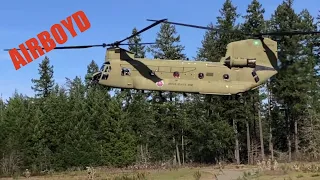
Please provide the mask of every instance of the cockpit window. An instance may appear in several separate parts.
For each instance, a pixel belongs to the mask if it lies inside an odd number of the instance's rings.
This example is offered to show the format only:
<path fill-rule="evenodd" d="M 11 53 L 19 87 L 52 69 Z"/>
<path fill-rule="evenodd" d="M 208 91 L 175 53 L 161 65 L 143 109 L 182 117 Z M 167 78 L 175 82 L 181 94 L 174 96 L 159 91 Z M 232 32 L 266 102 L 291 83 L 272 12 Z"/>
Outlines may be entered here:
<path fill-rule="evenodd" d="M 100 69 L 100 71 L 103 71 L 105 66 L 105 64 L 103 64 Z"/>

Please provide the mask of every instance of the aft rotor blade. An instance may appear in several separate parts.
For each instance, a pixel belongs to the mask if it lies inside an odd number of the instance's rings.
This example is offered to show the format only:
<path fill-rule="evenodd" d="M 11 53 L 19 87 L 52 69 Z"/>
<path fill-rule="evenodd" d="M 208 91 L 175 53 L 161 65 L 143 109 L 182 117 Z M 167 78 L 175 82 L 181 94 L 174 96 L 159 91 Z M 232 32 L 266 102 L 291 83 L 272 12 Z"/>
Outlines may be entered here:
<path fill-rule="evenodd" d="M 209 27 L 204 26 L 200 26 L 191 24 L 180 23 L 176 22 L 166 21 L 162 23 L 172 24 L 180 26 L 183 26 L 195 28 L 209 30 L 219 32 L 224 32 L 221 29 Z M 149 21 L 156 21 L 158 20 L 148 19 L 146 20 Z M 227 32 L 231 32 L 229 31 L 224 31 Z"/>
<path fill-rule="evenodd" d="M 133 34 L 130 36 L 120 41 L 118 41 L 115 43 L 113 44 L 119 45 L 120 43 L 132 38 L 133 37 L 134 37 L 151 28 L 167 20 L 168 19 L 161 19 L 163 20 L 159 20 L 152 24 L 139 31 L 134 34 Z"/>
<path fill-rule="evenodd" d="M 309 35 L 320 34 L 320 31 L 298 31 L 294 30 L 296 31 L 287 31 L 271 32 L 261 33 L 258 35 L 262 35 L 277 36 L 285 36 L 300 35 Z"/>
<path fill-rule="evenodd" d="M 164 23 L 178 25 L 183 26 L 196 28 L 203 29 L 207 30 L 220 31 L 220 29 L 208 27 L 195 25 L 182 23 L 174 22 L 166 21 L 162 23 Z M 147 19 L 147 21 L 157 21 L 159 20 L 155 20 Z"/>
<path fill-rule="evenodd" d="M 210 30 L 218 32 L 233 33 L 238 33 L 255 37 L 260 37 L 264 35 L 275 36 L 285 36 L 300 35 L 319 34 L 320 34 L 320 32 L 318 31 L 298 31 L 296 30 L 292 31 L 288 31 L 270 32 L 259 33 L 255 34 L 242 32 L 239 30 L 229 30 L 227 31 L 216 28 L 214 28 L 202 26 L 195 25 L 182 23 L 166 21 L 162 23 L 165 23 L 172 24 L 176 25 L 189 27 L 201 29 Z M 148 20 L 146 21 L 158 21 L 156 20 L 146 19 Z"/>

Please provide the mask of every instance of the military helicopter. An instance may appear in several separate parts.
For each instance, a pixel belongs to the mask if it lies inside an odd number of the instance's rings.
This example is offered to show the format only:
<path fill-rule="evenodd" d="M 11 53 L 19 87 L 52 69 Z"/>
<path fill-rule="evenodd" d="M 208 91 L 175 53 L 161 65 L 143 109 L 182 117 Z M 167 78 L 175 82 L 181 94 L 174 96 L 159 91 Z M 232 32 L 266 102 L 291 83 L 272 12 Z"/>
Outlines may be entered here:
<path fill-rule="evenodd" d="M 245 102 L 242 95 L 250 90 L 258 88 L 270 78 L 278 73 L 278 65 L 277 42 L 269 38 L 262 37 L 266 35 L 273 36 L 280 36 L 306 34 L 316 34 L 320 32 L 303 32 L 299 31 L 281 32 L 274 32 L 254 34 L 245 34 L 252 36 L 252 38 L 238 41 L 231 42 L 227 45 L 225 57 L 221 57 L 219 62 L 192 61 L 188 60 L 160 59 L 150 59 L 137 57 L 135 53 L 119 47 L 121 45 L 130 45 L 123 42 L 161 23 L 165 23 L 196 28 L 218 31 L 218 29 L 207 27 L 174 22 L 170 22 L 166 19 L 160 20 L 147 20 L 155 22 L 125 39 L 109 44 L 74 46 L 57 47 L 54 49 L 73 49 L 97 47 L 107 47 L 106 52 L 105 61 L 98 72 L 94 73 L 90 78 L 93 84 L 98 84 L 114 88 L 158 91 L 160 95 L 153 97 L 153 101 L 157 103 L 165 101 L 162 96 L 162 92 L 195 93 L 200 94 L 223 95 L 236 95 L 241 103 Z M 153 43 L 139 43 L 142 44 L 155 44 Z"/>

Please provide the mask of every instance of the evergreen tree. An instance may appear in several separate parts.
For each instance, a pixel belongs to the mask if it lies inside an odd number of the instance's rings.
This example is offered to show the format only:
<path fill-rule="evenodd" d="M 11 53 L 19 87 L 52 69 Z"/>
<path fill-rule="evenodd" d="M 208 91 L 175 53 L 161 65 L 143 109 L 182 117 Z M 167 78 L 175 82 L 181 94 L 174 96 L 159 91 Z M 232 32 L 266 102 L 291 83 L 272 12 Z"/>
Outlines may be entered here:
<path fill-rule="evenodd" d="M 160 32 L 157 33 L 156 43 L 155 45 L 151 45 L 148 49 L 148 51 L 150 51 L 154 57 L 154 58 L 163 59 L 173 59 L 171 60 L 180 59 L 186 59 L 186 55 L 183 53 L 184 49 L 184 46 L 180 45 L 180 35 L 177 35 L 177 32 L 175 26 L 166 23 L 162 23 L 160 27 Z"/>
<path fill-rule="evenodd" d="M 220 16 L 217 17 L 217 23 L 215 26 L 219 29 L 216 31 L 209 31 L 205 34 L 204 39 L 202 42 L 202 46 L 198 52 L 198 59 L 208 61 L 220 61 L 221 57 L 225 56 L 227 44 L 233 41 L 240 40 L 241 36 L 239 33 L 234 33 L 240 29 L 234 24 L 238 16 L 240 15 L 236 12 L 237 8 L 233 5 L 231 0 L 226 0 L 223 5 L 222 9 L 220 11 Z M 237 117 L 237 114 L 242 114 L 243 109 L 240 109 L 244 106 L 235 101 L 232 96 L 227 97 L 206 95 L 205 98 L 205 102 L 207 113 L 207 117 L 212 123 L 211 128 L 216 127 L 215 121 L 220 120 L 225 120 L 224 123 L 229 123 L 229 128 L 223 130 L 226 131 L 234 131 L 234 144 L 227 143 L 223 144 L 224 149 L 224 153 L 229 155 L 234 153 L 234 158 L 238 164 L 240 161 L 240 156 L 239 137 L 240 137 L 238 129 L 239 124 L 238 123 L 237 118 L 244 118 L 242 117 Z M 234 145 L 234 151 L 230 150 L 232 149 L 231 145 Z M 230 156 L 228 157 L 222 157 L 225 158 L 231 158 Z M 227 127 L 221 125 L 220 127 Z M 220 142 L 226 142 L 221 140 Z"/>
<path fill-rule="evenodd" d="M 126 99 L 128 105 L 126 109 L 126 115 L 129 116 L 125 118 L 129 120 L 129 122 L 131 127 L 133 131 L 138 143 L 137 150 L 137 163 L 145 163 L 149 162 L 151 155 L 147 152 L 149 152 L 148 147 L 148 143 L 150 143 L 150 140 L 154 126 L 154 118 L 152 108 L 151 110 L 150 105 L 146 98 L 146 94 L 142 91 L 137 91 L 135 92 L 135 94 L 133 90 L 127 92 L 127 97 L 131 97 Z M 142 40 L 139 34 L 129 40 L 129 43 L 134 45 L 129 45 L 129 50 L 136 53 L 136 57 L 145 58 L 146 51 L 144 46 L 140 44 Z M 138 30 L 134 28 L 131 34 L 135 34 Z"/>
<path fill-rule="evenodd" d="M 301 61 L 297 63 L 301 72 L 301 74 L 299 78 L 300 82 L 299 88 L 300 90 L 300 96 L 302 96 L 305 101 L 299 103 L 301 104 L 296 104 L 296 110 L 298 110 L 301 117 L 302 115 L 301 121 L 299 131 L 298 131 L 301 135 L 299 138 L 300 142 L 298 142 L 301 147 L 302 152 L 305 153 L 307 157 L 312 159 L 317 158 L 317 156 L 320 152 L 317 150 L 320 145 L 319 142 L 314 137 L 320 134 L 319 123 L 319 116 L 317 112 L 320 104 L 315 97 L 319 97 L 319 83 L 318 64 L 316 54 L 314 53 L 317 49 L 314 45 L 318 40 L 316 36 L 310 35 L 301 36 L 301 42 L 302 48 L 300 57 Z M 318 26 L 314 23 L 314 19 L 308 11 L 309 10 L 304 9 L 299 15 L 301 23 L 301 30 L 310 31 L 316 31 Z M 311 153 L 311 156 L 306 154 Z"/>
<path fill-rule="evenodd" d="M 245 18 L 245 21 L 243 25 L 242 30 L 247 33 L 251 33 L 256 34 L 264 31 L 265 29 L 265 23 L 264 16 L 265 10 L 259 2 L 258 0 L 252 0 L 250 5 L 248 7 L 246 12 L 248 13 L 242 18 Z"/>
<path fill-rule="evenodd" d="M 253 125 L 255 122 L 257 115 L 257 113 L 260 113 L 260 110 L 255 107 L 261 108 L 260 107 L 259 89 L 256 90 L 253 90 L 245 94 L 246 104 L 245 102 L 246 117 L 246 121 L 247 131 L 251 131 L 252 132 L 247 132 L 247 150 L 248 158 L 251 159 L 254 157 L 250 158 L 250 154 L 249 153 L 253 147 L 251 147 L 250 140 L 251 139 L 253 142 L 253 144 L 257 144 L 257 138 L 255 133 L 255 129 L 253 129 Z M 261 4 L 256 0 L 252 0 L 250 5 L 248 6 L 247 10 L 247 14 L 242 17 L 246 20 L 242 26 L 242 31 L 246 33 L 259 33 L 264 31 L 265 27 L 264 13 L 265 11 Z M 263 137 L 261 136 L 262 132 L 260 132 L 260 140 L 261 154 L 263 160 L 264 158 L 264 148 Z M 257 118 L 259 119 L 259 125 L 261 125 L 261 118 Z M 250 135 L 250 134 L 254 136 L 250 138 Z M 253 38 L 251 37 L 246 37 L 249 38 Z"/>
<path fill-rule="evenodd" d="M 2 115 L 4 118 L 2 122 L 3 127 L 2 136 L 6 137 L 2 141 L 3 145 L 1 148 L 1 150 L 3 157 L 1 161 L 5 169 L 2 169 L 2 173 L 8 175 L 12 175 L 18 170 L 16 165 L 22 166 L 30 160 L 35 153 L 30 150 L 34 144 L 32 143 L 28 143 L 32 138 L 33 135 L 31 130 L 33 126 L 36 126 L 37 124 L 33 122 L 33 114 L 32 108 L 29 103 L 27 98 L 21 94 L 16 91 L 15 92 L 12 97 L 10 97 L 7 103 L 6 108 Z"/>
<path fill-rule="evenodd" d="M 319 40 L 320 42 L 320 37 L 317 38 L 316 47 L 317 45 L 316 51 L 316 55 L 318 60 L 317 63 L 318 67 L 317 68 L 319 71 L 320 59 L 320 45 Z M 316 23 L 318 27 L 319 28 L 317 28 L 319 32 L 320 30 L 320 11 L 319 9 L 319 13 L 316 19 L 317 21 Z"/>
<path fill-rule="evenodd" d="M 174 118 L 176 117 L 177 111 L 175 107 L 175 103 L 177 102 L 177 95 L 172 93 L 169 93 L 170 102 L 166 104 L 162 105 L 155 105 L 157 123 L 157 127 L 159 131 L 157 131 L 158 141 L 161 142 L 160 146 L 165 147 L 165 154 L 162 152 L 160 156 L 161 158 L 166 159 L 173 155 L 173 164 L 176 165 L 176 163 L 181 164 L 180 157 L 180 152 L 177 140 L 181 138 L 181 129 L 178 129 L 181 122 L 177 122 Z M 165 23 L 161 25 L 160 30 L 157 34 L 156 43 L 155 45 L 151 45 L 148 50 L 153 54 L 154 58 L 163 59 L 169 59 L 173 60 L 182 59 L 186 59 L 186 55 L 183 53 L 184 47 L 180 43 L 180 35 L 178 35 L 175 26 Z M 160 130 L 167 131 L 164 135 Z M 159 152 L 159 148 L 155 150 Z M 160 123 L 161 121 L 166 123 Z M 173 142 L 169 144 L 167 142 Z M 168 144 L 162 144 L 166 142 Z M 174 103 L 173 100 L 176 100 Z"/>
<path fill-rule="evenodd" d="M 133 52 L 135 53 L 137 57 L 142 58 L 146 57 L 145 56 L 145 46 L 144 46 L 138 43 L 141 43 L 141 38 L 139 33 L 138 35 L 137 35 L 132 38 L 128 40 L 128 43 L 130 43 L 129 47 L 129 51 Z M 138 32 L 136 28 L 135 27 L 132 31 L 132 34 L 134 34 Z"/>
<path fill-rule="evenodd" d="M 87 67 L 87 72 L 85 76 L 85 83 L 88 88 L 89 85 L 91 80 L 91 76 L 94 75 L 92 74 L 99 71 L 99 68 L 97 64 L 93 59 Z"/>
<path fill-rule="evenodd" d="M 235 40 L 237 40 L 241 37 L 237 30 L 239 30 L 235 24 L 236 20 L 240 15 L 236 11 L 237 7 L 233 5 L 231 0 L 226 0 L 223 5 L 222 9 L 219 10 L 220 14 L 217 18 L 216 30 L 211 30 L 205 33 L 204 39 L 202 41 L 202 47 L 198 51 L 197 59 L 202 60 L 216 62 L 220 61 L 221 57 L 225 57 L 226 49 L 227 44 Z M 212 23 L 207 26 L 214 28 Z"/>
<path fill-rule="evenodd" d="M 43 61 L 39 64 L 39 68 L 38 71 L 40 76 L 39 79 L 33 79 L 31 80 L 34 85 L 32 88 L 36 93 L 36 96 L 39 97 L 47 97 L 51 92 L 52 91 L 55 84 L 53 77 L 54 71 L 53 72 L 53 67 L 54 66 L 50 65 L 50 61 L 48 57 L 45 57 Z"/>
<path fill-rule="evenodd" d="M 272 90 L 274 96 L 277 100 L 282 105 L 285 114 L 284 119 L 286 122 L 285 126 L 281 131 L 287 130 L 286 136 L 287 150 L 289 154 L 289 161 L 291 161 L 292 145 L 292 140 L 295 139 L 295 152 L 298 153 L 299 146 L 298 141 L 299 138 L 297 130 L 298 128 L 298 122 L 301 117 L 300 113 L 305 109 L 303 108 L 296 108 L 300 105 L 305 104 L 306 100 L 303 88 L 303 83 L 302 79 L 304 75 L 300 64 L 301 62 L 300 53 L 302 49 L 301 43 L 301 37 L 297 36 L 287 37 L 289 36 L 287 36 L 273 38 L 278 41 L 278 46 L 279 50 L 278 54 L 278 58 L 280 61 L 280 71 L 271 82 L 273 87 Z M 295 12 L 293 8 L 293 0 L 286 0 L 280 5 L 279 5 L 275 12 L 272 16 L 270 25 L 271 30 L 282 31 L 290 31 L 298 29 L 301 29 L 301 25 L 299 17 Z M 279 130 L 282 128 L 278 128 Z"/>

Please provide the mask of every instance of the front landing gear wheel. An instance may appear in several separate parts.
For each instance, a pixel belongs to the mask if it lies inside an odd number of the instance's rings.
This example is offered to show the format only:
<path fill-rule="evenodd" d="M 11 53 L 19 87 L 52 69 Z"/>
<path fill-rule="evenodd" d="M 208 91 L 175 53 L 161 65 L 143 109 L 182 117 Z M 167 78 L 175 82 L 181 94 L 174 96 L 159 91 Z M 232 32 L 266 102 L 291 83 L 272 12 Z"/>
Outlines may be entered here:
<path fill-rule="evenodd" d="M 165 98 L 164 98 L 160 96 L 155 96 L 154 98 L 153 96 L 153 101 L 156 103 L 161 103 L 165 102 Z"/>

